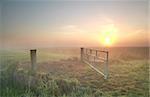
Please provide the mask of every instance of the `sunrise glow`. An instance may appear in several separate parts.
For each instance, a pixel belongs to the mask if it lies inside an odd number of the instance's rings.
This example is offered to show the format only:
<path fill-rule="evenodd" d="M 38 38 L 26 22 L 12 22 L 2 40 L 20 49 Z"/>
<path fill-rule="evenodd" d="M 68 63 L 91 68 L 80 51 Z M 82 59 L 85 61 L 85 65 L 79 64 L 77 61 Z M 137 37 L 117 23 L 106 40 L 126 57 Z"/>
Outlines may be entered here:
<path fill-rule="evenodd" d="M 32 48 L 63 47 L 78 47 L 82 46 L 97 47 L 103 47 L 110 46 L 108 47 L 133 46 L 148 46 L 148 38 L 147 23 L 146 25 L 147 19 L 147 5 L 146 0 L 139 0 L 145 2 L 129 2 L 130 0 L 127 0 L 128 2 L 124 2 L 126 0 L 122 0 L 118 2 L 109 2 L 110 0 L 100 0 L 92 1 L 92 3 L 88 1 L 84 2 L 71 2 L 67 1 L 63 2 L 53 2 L 54 0 L 50 0 L 51 2 L 45 2 L 41 0 L 44 3 L 34 2 L 33 3 L 27 1 L 31 1 L 33 0 L 27 0 L 26 3 L 22 2 L 17 2 L 11 3 L 10 0 L 0 0 L 1 1 L 9 1 L 6 3 L 0 3 L 0 27 L 4 27 L 3 28 L 0 33 L 2 41 L 6 48 Z M 12 0 L 17 1 L 19 0 Z"/>
<path fill-rule="evenodd" d="M 115 26 L 114 24 L 107 24 L 109 25 L 105 25 L 103 26 L 101 34 L 99 35 L 100 39 L 100 43 L 104 46 L 113 46 L 117 41 L 117 36 L 118 30 Z"/>
<path fill-rule="evenodd" d="M 105 39 L 105 43 L 107 46 L 111 45 L 111 41 L 110 37 L 106 37 Z"/>

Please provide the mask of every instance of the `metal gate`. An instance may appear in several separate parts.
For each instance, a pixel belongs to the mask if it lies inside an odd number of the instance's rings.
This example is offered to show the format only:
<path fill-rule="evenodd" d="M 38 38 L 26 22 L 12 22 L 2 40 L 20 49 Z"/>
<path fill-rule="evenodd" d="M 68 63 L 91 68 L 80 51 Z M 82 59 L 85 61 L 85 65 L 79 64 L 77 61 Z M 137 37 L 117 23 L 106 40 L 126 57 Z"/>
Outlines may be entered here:
<path fill-rule="evenodd" d="M 103 51 L 95 49 L 83 48 L 81 48 L 81 60 L 85 63 L 87 64 L 96 71 L 100 74 L 104 76 L 104 79 L 107 79 L 108 77 L 108 51 Z"/>

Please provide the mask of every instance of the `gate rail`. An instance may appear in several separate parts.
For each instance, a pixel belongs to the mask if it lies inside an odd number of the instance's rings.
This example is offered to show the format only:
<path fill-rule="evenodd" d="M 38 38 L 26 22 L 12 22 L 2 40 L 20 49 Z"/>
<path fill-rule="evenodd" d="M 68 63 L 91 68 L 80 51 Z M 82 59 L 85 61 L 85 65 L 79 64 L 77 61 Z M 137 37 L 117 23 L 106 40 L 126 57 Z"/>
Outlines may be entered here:
<path fill-rule="evenodd" d="M 103 51 L 95 49 L 85 48 L 81 48 L 81 61 L 82 61 L 87 64 L 96 71 L 100 74 L 104 76 L 104 79 L 107 79 L 108 77 L 108 51 Z M 102 63 L 103 63 L 104 67 L 104 72 L 103 72 L 95 67 L 93 65 L 97 63 L 97 62 Z M 102 54 L 104 54 L 104 57 L 99 56 Z"/>

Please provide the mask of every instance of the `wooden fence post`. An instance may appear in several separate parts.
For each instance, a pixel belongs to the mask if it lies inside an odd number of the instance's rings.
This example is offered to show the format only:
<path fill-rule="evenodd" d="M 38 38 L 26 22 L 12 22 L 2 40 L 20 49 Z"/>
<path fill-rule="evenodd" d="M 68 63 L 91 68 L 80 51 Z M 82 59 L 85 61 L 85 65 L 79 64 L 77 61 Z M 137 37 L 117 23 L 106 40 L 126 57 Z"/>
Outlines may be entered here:
<path fill-rule="evenodd" d="M 30 50 L 31 63 L 31 69 L 33 73 L 36 72 L 37 67 L 36 64 L 36 49 L 31 49 L 33 50 Z"/>
<path fill-rule="evenodd" d="M 96 57 L 97 55 L 97 49 L 96 51 Z"/>
<path fill-rule="evenodd" d="M 81 61 L 83 61 L 83 56 L 84 50 L 83 52 L 84 48 L 81 48 Z"/>

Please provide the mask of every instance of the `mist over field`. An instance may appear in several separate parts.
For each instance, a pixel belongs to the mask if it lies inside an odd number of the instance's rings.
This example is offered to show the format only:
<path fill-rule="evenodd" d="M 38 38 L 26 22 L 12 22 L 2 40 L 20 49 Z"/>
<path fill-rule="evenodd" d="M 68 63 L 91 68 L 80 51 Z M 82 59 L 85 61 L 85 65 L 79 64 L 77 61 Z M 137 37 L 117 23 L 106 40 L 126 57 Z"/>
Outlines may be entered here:
<path fill-rule="evenodd" d="M 150 51 L 148 25 L 147 21 L 148 21 L 149 11 L 148 7 L 150 3 L 148 0 L 98 0 L 94 1 L 90 0 L 36 0 L 0 0 L 0 97 L 149 97 L 149 73 Z"/>
<path fill-rule="evenodd" d="M 97 97 L 96 95 L 107 97 L 121 96 L 130 97 L 136 96 L 137 97 L 148 97 L 149 94 L 148 89 L 148 81 L 149 83 L 148 75 L 149 77 L 148 71 L 149 51 L 149 47 L 122 47 L 104 48 L 94 48 L 96 49 L 105 50 L 109 51 L 109 77 L 106 81 L 101 74 L 99 74 L 91 68 L 86 64 L 81 62 L 80 48 L 66 47 L 58 47 L 60 48 L 37 49 L 37 72 L 39 76 L 40 80 L 39 78 L 36 88 L 34 85 L 34 91 L 30 90 L 28 94 L 22 90 L 16 90 L 14 91 L 10 89 L 7 93 L 4 92 L 5 88 L 2 89 L 1 95 L 13 95 L 20 93 L 20 95 L 24 95 L 32 97 L 35 95 L 48 95 L 46 97 L 50 95 L 57 95 L 61 97 L 61 95 L 68 95 L 72 97 L 79 97 L 76 95 L 83 95 L 80 97 Z M 7 71 L 5 72 L 13 72 L 13 80 L 15 76 L 15 82 L 10 82 L 7 78 L 2 77 L 1 82 L 6 84 L 1 84 L 2 87 L 5 87 L 12 84 L 13 89 L 22 89 L 25 88 L 28 81 L 28 72 L 31 68 L 30 57 L 30 51 L 26 49 L 24 50 L 9 50 L 0 52 L 1 58 L 1 67 Z M 99 70 L 103 70 L 103 64 L 98 64 L 97 67 Z M 16 87 L 14 83 L 19 84 L 18 88 Z M 1 71 L 2 76 L 4 76 L 4 71 Z M 14 66 L 16 66 L 16 69 L 13 69 Z M 39 86 L 41 89 L 43 90 L 39 90 Z M 64 92 L 68 90 L 70 92 Z M 47 88 L 44 87 L 46 84 Z M 11 68 L 6 68 L 8 66 Z M 53 90 L 54 86 L 56 88 Z M 3 79 L 7 79 L 7 81 L 5 80 Z M 22 73 L 24 76 L 23 78 Z M 40 75 L 42 78 L 41 80 Z M 17 97 L 19 96 L 14 96 Z"/>

